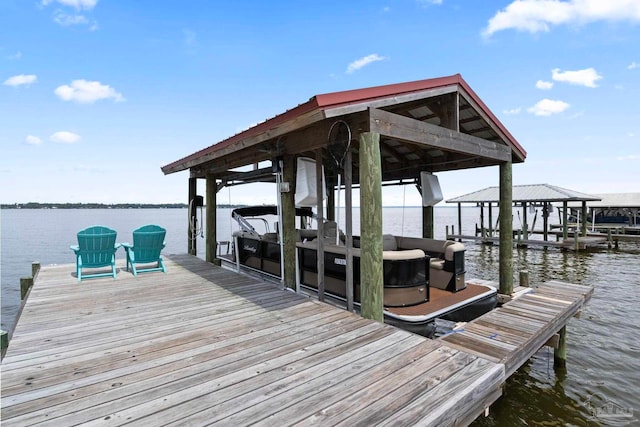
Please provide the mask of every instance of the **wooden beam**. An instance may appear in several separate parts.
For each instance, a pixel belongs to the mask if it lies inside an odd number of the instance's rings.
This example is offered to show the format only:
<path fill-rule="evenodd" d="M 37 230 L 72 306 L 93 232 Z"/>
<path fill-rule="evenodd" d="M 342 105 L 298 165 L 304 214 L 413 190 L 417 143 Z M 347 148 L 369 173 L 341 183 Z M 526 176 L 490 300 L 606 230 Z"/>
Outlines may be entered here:
<path fill-rule="evenodd" d="M 317 249 L 317 281 L 318 297 L 319 301 L 324 301 L 324 293 L 325 289 L 324 274 L 325 267 L 324 266 L 324 211 L 323 188 L 325 184 L 322 179 L 323 175 L 323 156 L 322 149 L 317 149 L 316 152 L 315 162 L 316 170 L 316 185 L 317 207 L 317 240 L 318 244 Z"/>
<path fill-rule="evenodd" d="M 281 194 L 282 222 L 279 232 L 282 233 L 283 243 L 283 251 L 284 259 L 281 260 L 284 266 L 284 273 L 283 282 L 284 286 L 294 290 L 296 289 L 296 251 L 295 196 L 296 174 L 296 157 L 292 155 L 285 155 L 283 158 L 283 182 L 289 183 L 289 191 Z"/>
<path fill-rule="evenodd" d="M 217 250 L 217 186 L 216 178 L 211 176 L 206 178 L 206 241 L 205 258 L 207 262 L 215 263 Z"/>
<path fill-rule="evenodd" d="M 217 156 L 191 169 L 196 176 L 201 177 L 207 174 L 212 174 L 219 176 L 226 174 L 231 169 L 266 160 L 286 154 L 300 154 L 308 152 L 315 152 L 315 149 L 326 147 L 329 130 L 333 121 L 329 120 L 320 120 L 308 126 L 300 129 L 294 130 L 280 138 L 279 145 L 273 140 L 263 141 L 263 145 L 252 146 L 251 149 Z M 368 116 L 364 113 L 356 114 L 344 119 L 352 129 L 368 129 Z"/>
<path fill-rule="evenodd" d="M 554 351 L 554 367 L 561 367 L 565 366 L 566 362 L 567 355 L 566 328 L 566 323 L 558 333 L 559 338 L 557 346 Z"/>
<path fill-rule="evenodd" d="M 255 146 L 264 142 L 308 126 L 324 119 L 325 117 L 322 110 L 313 110 L 264 131 L 255 134 L 251 134 L 244 138 L 239 138 L 231 143 L 226 142 L 233 138 L 223 141 L 215 145 L 227 144 L 225 147 L 212 148 L 216 146 L 209 147 L 210 151 L 191 159 L 187 158 L 183 161 L 170 167 L 161 168 L 165 174 L 177 172 L 197 166 L 238 152 Z M 202 150 L 207 151 L 208 149 Z"/>
<path fill-rule="evenodd" d="M 461 153 L 471 156 L 480 157 L 502 162 L 511 160 L 511 149 L 507 146 L 448 129 L 396 114 L 376 109 L 370 109 L 370 131 L 378 133 L 383 136 L 408 142 Z"/>
<path fill-rule="evenodd" d="M 499 192 L 500 196 L 499 207 L 500 236 L 499 237 L 499 293 L 510 296 L 513 291 L 513 235 L 512 200 L 512 163 L 508 161 L 500 164 L 500 185 Z"/>
<path fill-rule="evenodd" d="M 418 101 L 439 96 L 445 94 L 454 93 L 458 91 L 458 85 L 454 84 L 449 86 L 431 89 L 423 91 L 411 93 L 384 98 L 377 100 L 368 100 L 361 103 L 335 107 L 325 110 L 325 117 L 330 118 L 360 112 L 366 111 L 370 108 L 379 108 Z"/>
<path fill-rule="evenodd" d="M 379 134 L 375 132 L 367 132 L 360 135 L 360 149 L 359 153 L 360 165 L 360 196 L 361 252 L 361 313 L 363 317 L 383 322 L 383 272 L 382 247 L 382 196 Z"/>
<path fill-rule="evenodd" d="M 511 140 L 507 136 L 497 124 L 486 114 L 485 110 L 478 105 L 475 101 L 473 97 L 469 94 L 461 87 L 459 92 L 459 96 L 462 96 L 464 99 L 474 110 L 491 128 L 503 141 L 507 141 Z M 519 154 L 517 156 L 520 161 L 524 161 L 524 158 L 520 157 Z M 517 153 L 517 151 L 513 151 L 513 153 Z M 510 148 L 510 153 L 512 152 Z"/>
<path fill-rule="evenodd" d="M 353 273 L 354 269 L 353 262 L 353 243 L 352 216 L 353 212 L 352 193 L 353 174 L 352 167 L 353 156 L 350 147 L 346 154 L 344 166 L 345 184 L 345 223 L 346 243 L 346 288 L 347 310 L 353 313 L 354 309 L 354 288 Z"/>

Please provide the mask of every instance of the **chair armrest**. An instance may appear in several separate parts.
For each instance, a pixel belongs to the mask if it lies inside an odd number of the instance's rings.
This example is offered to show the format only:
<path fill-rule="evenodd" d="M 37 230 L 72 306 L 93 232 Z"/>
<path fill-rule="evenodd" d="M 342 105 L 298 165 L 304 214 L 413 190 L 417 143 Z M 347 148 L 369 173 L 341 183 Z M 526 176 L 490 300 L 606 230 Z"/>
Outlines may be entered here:
<path fill-rule="evenodd" d="M 115 249 L 117 249 L 124 245 L 124 244 L 119 243 L 115 243 L 114 248 Z"/>
<path fill-rule="evenodd" d="M 72 245 L 71 244 L 70 249 L 77 253 L 80 250 L 79 245 Z"/>
<path fill-rule="evenodd" d="M 129 242 L 123 242 L 125 243 L 116 244 L 118 245 L 117 247 L 121 246 L 126 250 L 133 249 L 133 245 L 128 243 Z"/>

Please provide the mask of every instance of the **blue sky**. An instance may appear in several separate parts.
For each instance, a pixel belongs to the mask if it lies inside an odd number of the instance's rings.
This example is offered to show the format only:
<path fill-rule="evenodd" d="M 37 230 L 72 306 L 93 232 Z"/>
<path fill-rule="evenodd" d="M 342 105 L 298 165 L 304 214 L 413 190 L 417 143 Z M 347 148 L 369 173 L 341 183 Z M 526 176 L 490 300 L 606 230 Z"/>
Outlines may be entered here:
<path fill-rule="evenodd" d="M 514 166 L 513 184 L 547 183 L 588 193 L 640 192 L 640 15 L 640 0 L 547 0 L 493 1 L 457 0 L 368 0 L 343 2 L 253 1 L 223 2 L 214 1 L 0 0 L 0 202 L 184 202 L 187 196 L 187 172 L 164 176 L 160 167 L 308 100 L 317 94 L 449 75 L 459 73 L 529 153 L 525 163 Z M 446 199 L 498 184 L 498 167 L 440 174 L 440 182 Z M 237 203 L 270 202 L 275 192 L 233 189 L 230 198 Z M 385 189 L 385 204 L 419 204 L 416 190 Z"/>

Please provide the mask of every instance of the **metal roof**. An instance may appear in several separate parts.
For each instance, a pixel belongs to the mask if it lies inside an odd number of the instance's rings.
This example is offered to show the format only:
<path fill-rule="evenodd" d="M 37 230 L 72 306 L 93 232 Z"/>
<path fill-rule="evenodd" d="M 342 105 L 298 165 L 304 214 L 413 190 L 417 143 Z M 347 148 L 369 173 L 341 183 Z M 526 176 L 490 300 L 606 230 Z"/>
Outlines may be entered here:
<path fill-rule="evenodd" d="M 372 109 L 386 112 L 437 127 L 442 126 L 443 109 L 448 105 L 456 105 L 456 132 L 450 134 L 468 141 L 467 136 L 494 143 L 499 148 L 507 148 L 514 163 L 521 162 L 526 158 L 526 151 L 462 78 L 459 73 L 451 76 L 317 95 L 308 101 L 235 135 L 166 165 L 160 169 L 166 174 L 190 169 L 192 176 L 203 177 L 208 173 L 221 176 L 238 167 L 270 159 L 284 152 L 295 154 L 299 151 L 309 151 L 298 147 L 315 148 L 327 139 L 327 130 L 335 120 L 351 120 L 351 126 L 358 127 L 363 115 Z M 434 148 L 423 145 L 410 144 L 391 138 L 382 138 L 382 157 L 389 178 L 402 178 L 405 174 L 413 176 L 418 163 L 430 165 L 432 171 L 448 170 L 497 164 L 494 160 L 462 154 L 457 147 Z M 448 101 L 451 96 L 456 96 L 455 101 Z M 437 134 L 433 140 L 443 137 Z"/>
<path fill-rule="evenodd" d="M 601 199 L 602 200 L 589 202 L 587 206 L 598 208 L 640 208 L 640 193 L 601 193 L 593 195 Z"/>
<path fill-rule="evenodd" d="M 547 184 L 537 184 L 535 185 L 516 185 L 512 187 L 512 198 L 513 202 L 552 202 L 575 201 L 599 201 L 600 197 L 571 190 Z M 489 187 L 461 196 L 447 200 L 446 203 L 469 203 L 492 202 L 499 202 L 499 187 Z"/>

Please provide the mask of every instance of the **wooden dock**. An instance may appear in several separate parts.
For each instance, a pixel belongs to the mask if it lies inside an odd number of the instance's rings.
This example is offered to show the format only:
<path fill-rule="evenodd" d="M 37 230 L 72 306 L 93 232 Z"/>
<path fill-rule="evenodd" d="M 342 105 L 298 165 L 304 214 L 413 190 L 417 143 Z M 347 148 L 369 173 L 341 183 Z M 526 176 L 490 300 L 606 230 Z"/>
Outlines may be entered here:
<path fill-rule="evenodd" d="M 578 314 L 585 303 L 590 299 L 594 289 L 593 287 L 572 284 L 556 281 L 548 281 L 517 298 L 504 304 L 500 307 L 466 324 L 463 328 L 439 339 L 448 345 L 480 356 L 496 363 L 504 363 L 507 377 L 513 373 L 528 360 L 538 350 L 548 342 L 566 325 L 570 318 Z"/>
<path fill-rule="evenodd" d="M 2 426 L 37 424 L 59 426 L 87 423 L 94 425 L 157 425 L 161 424 L 282 425 L 468 425 L 500 396 L 505 378 L 548 339 L 533 330 L 561 327 L 587 298 L 566 284 L 549 294 L 534 293 L 535 304 L 513 302 L 440 340 L 430 340 L 278 288 L 274 285 L 208 264 L 194 256 L 180 255 L 167 258 L 168 273 L 149 273 L 134 277 L 121 267 L 116 280 L 105 278 L 77 282 L 71 274 L 76 265 L 44 267 L 37 278 L 2 363 Z M 528 340 L 515 333 L 518 328 L 528 330 Z M 497 347 L 486 344 L 483 329 Z M 514 320 L 532 317 L 520 326 Z M 494 330 L 485 325 L 494 321 Z"/>
<path fill-rule="evenodd" d="M 556 241 L 528 239 L 513 240 L 514 244 L 519 247 L 535 246 L 542 247 L 552 247 L 567 250 L 575 250 L 576 243 L 574 238 L 568 238 L 561 241 Z M 592 247 L 597 247 L 607 243 L 607 236 L 582 236 L 578 238 L 578 249 L 583 250 Z M 452 240 L 466 240 L 499 245 L 499 237 L 463 235 L 451 235 L 451 234 L 446 237 Z"/>

